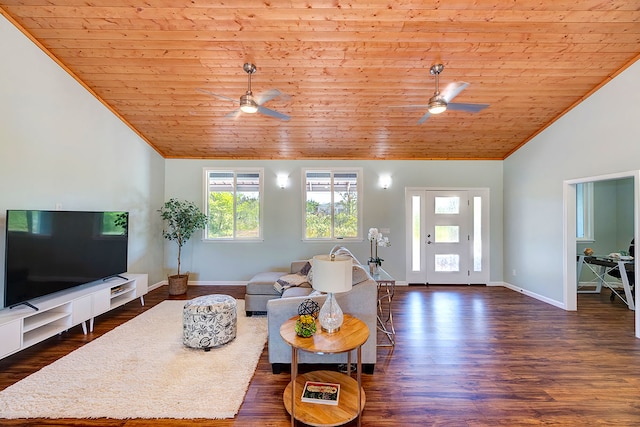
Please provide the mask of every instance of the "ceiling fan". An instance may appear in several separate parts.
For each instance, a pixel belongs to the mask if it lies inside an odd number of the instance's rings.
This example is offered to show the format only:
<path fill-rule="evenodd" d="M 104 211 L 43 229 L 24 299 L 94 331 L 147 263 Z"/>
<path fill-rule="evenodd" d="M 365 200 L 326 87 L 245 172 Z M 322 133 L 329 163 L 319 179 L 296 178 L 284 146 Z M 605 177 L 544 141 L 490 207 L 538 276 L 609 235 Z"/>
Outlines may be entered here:
<path fill-rule="evenodd" d="M 242 112 L 250 114 L 259 113 L 286 121 L 290 121 L 290 116 L 262 106 L 267 102 L 279 96 L 284 96 L 278 89 L 272 89 L 255 98 L 251 89 L 251 76 L 255 73 L 257 69 L 255 65 L 251 63 L 245 63 L 242 68 L 248 75 L 248 88 L 245 94 L 241 96 L 239 101 L 235 99 L 222 95 L 217 94 L 203 89 L 196 89 L 199 91 L 222 99 L 241 104 L 239 108 L 225 115 L 225 117 L 236 117 Z"/>
<path fill-rule="evenodd" d="M 470 84 L 465 82 L 456 82 L 450 83 L 441 93 L 439 89 L 439 76 L 444 68 L 444 64 L 436 64 L 430 67 L 430 74 L 435 76 L 435 90 L 434 94 L 429 100 L 428 105 L 420 105 L 412 107 L 426 107 L 428 111 L 419 119 L 418 124 L 424 123 L 430 116 L 442 113 L 448 109 L 452 110 L 476 113 L 489 106 L 488 104 L 452 103 L 451 101 L 465 89 Z"/>

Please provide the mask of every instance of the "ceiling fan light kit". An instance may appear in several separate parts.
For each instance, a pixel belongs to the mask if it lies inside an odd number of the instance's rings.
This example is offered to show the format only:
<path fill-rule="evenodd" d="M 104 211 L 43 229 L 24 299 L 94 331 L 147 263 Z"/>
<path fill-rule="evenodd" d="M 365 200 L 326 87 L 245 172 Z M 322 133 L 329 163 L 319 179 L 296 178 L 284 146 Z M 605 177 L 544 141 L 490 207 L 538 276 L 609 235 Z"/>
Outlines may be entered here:
<path fill-rule="evenodd" d="M 439 114 L 447 110 L 447 103 L 441 97 L 437 96 L 434 96 L 429 100 L 428 105 L 428 110 L 430 114 Z"/>
<path fill-rule="evenodd" d="M 252 114 L 258 112 L 258 106 L 254 99 L 250 91 L 246 94 L 240 97 L 240 108 L 242 112 Z"/>

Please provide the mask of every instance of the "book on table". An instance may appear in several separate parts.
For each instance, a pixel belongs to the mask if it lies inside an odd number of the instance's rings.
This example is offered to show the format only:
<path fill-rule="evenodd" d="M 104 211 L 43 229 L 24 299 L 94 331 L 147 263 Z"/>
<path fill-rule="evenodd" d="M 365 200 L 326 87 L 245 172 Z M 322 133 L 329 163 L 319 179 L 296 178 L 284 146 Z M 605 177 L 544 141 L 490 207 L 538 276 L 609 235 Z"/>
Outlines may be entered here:
<path fill-rule="evenodd" d="M 306 381 L 301 398 L 302 402 L 334 405 L 338 405 L 340 388 L 340 384 L 334 383 L 317 382 L 313 381 Z"/>

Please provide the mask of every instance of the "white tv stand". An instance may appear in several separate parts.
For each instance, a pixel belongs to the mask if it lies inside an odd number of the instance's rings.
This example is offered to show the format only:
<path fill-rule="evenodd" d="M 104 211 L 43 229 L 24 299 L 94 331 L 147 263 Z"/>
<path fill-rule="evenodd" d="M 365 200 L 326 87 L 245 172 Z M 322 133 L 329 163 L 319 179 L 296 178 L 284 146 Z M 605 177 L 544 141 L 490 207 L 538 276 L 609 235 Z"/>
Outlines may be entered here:
<path fill-rule="evenodd" d="M 90 326 L 89 330 L 93 332 L 94 318 L 139 297 L 144 306 L 144 296 L 148 291 L 148 274 L 123 274 L 126 279 L 117 277 L 102 281 L 93 282 L 29 301 L 33 305 L 37 307 L 37 311 L 25 305 L 0 310 L 0 358 L 3 358 L 67 330 L 81 323 L 85 335 L 87 331 L 86 323 L 88 319 Z"/>

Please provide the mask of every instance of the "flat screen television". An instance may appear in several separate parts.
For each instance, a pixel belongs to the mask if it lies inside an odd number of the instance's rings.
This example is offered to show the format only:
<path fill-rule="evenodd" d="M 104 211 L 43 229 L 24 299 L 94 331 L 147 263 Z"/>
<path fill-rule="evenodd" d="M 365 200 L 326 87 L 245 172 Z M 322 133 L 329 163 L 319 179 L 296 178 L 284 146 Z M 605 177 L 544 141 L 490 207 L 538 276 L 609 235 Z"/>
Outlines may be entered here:
<path fill-rule="evenodd" d="M 128 231 L 128 212 L 51 211 L 33 210 L 7 210 L 6 221 L 5 271 L 4 306 L 9 307 L 25 303 L 36 298 L 95 281 L 119 275 L 127 271 Z"/>

